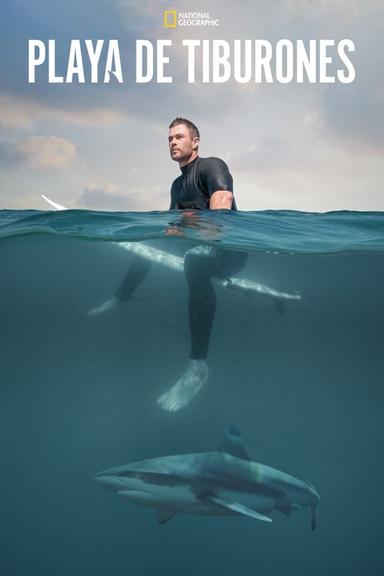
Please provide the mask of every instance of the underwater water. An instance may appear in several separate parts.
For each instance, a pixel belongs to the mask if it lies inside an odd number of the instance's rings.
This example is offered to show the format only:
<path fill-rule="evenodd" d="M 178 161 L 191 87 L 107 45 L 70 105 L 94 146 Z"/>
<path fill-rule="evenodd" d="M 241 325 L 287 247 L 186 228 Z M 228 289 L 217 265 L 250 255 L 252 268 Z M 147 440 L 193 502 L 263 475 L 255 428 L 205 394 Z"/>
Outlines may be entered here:
<path fill-rule="evenodd" d="M 323 215 L 293 212 L 202 213 L 189 219 L 177 213 L 138 213 L 0 211 L 0 268 L 1 272 L 0 327 L 1 384 L 0 389 L 0 575 L 180 575 L 354 575 L 381 576 L 384 572 L 383 528 L 384 439 L 384 295 L 384 213 L 335 212 Z M 313 483 L 321 497 L 317 530 L 311 531 L 309 509 L 294 511 L 290 517 L 274 511 L 271 525 L 244 516 L 218 517 L 179 514 L 164 525 L 157 524 L 153 509 L 127 502 L 97 485 L 92 476 L 101 470 L 153 457 L 215 450 L 227 426 L 236 424 L 253 459 Z M 187 407 L 173 414 L 162 409 L 155 400 L 181 375 L 189 355 L 188 292 L 184 274 L 155 263 L 133 297 L 123 307 L 89 318 L 87 312 L 115 294 L 134 256 L 117 243 L 139 241 L 180 256 L 194 244 L 248 252 L 248 262 L 238 276 L 302 297 L 276 306 L 276 298 L 217 287 L 217 308 L 208 356 L 209 381 Z M 178 234 L 166 235 L 171 226 Z"/>

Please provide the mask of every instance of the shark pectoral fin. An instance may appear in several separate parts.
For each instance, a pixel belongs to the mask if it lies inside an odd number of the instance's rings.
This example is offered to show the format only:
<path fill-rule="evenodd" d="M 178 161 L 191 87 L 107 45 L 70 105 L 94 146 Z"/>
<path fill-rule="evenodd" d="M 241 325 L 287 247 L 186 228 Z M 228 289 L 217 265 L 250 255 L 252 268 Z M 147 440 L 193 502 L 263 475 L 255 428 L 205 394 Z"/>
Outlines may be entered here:
<path fill-rule="evenodd" d="M 231 502 L 211 495 L 208 499 L 219 506 L 220 506 L 240 515 L 244 515 L 261 521 L 268 522 L 272 522 L 272 519 L 269 517 L 261 514 L 241 504 L 235 502 Z"/>
<path fill-rule="evenodd" d="M 163 508 L 158 508 L 156 511 L 156 517 L 159 524 L 164 524 L 174 517 L 177 513 L 178 512 L 173 509 Z"/>

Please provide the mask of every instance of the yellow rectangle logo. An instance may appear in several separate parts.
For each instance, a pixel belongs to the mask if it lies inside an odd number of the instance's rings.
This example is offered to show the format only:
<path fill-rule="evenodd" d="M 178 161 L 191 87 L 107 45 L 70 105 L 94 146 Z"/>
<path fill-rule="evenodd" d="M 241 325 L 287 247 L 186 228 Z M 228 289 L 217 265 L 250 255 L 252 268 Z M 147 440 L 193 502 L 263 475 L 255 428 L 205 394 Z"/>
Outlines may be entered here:
<path fill-rule="evenodd" d="M 175 10 L 167 10 L 169 11 L 164 11 L 163 15 L 163 19 L 164 27 L 167 28 L 176 28 L 177 22 L 177 11 Z"/>

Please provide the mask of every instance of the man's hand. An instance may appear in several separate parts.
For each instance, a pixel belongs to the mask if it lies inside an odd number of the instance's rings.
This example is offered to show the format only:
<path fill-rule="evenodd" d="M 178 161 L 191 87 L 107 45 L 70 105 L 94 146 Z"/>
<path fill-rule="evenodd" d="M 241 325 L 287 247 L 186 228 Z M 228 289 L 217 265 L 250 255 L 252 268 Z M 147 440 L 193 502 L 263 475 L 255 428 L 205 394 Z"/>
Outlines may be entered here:
<path fill-rule="evenodd" d="M 165 235 L 170 236 L 182 236 L 184 235 L 182 231 L 177 227 L 168 227 L 165 232 Z"/>
<path fill-rule="evenodd" d="M 165 234 L 168 236 L 184 236 L 184 233 L 181 227 L 198 227 L 198 219 L 199 217 L 196 210 L 184 210 L 181 214 L 181 218 L 179 226 L 169 226 L 166 230 Z"/>
<path fill-rule="evenodd" d="M 222 233 L 222 229 L 219 223 L 215 223 L 208 221 L 202 217 L 201 211 L 197 210 L 192 211 L 186 210 L 181 213 L 180 223 L 176 226 L 170 226 L 166 229 L 165 234 L 167 236 L 185 236 L 184 230 L 189 229 L 194 229 L 198 230 L 198 234 L 201 238 L 209 240 L 217 240 L 221 238 Z M 233 194 L 226 191 L 220 191 L 217 193 L 225 192 L 225 194 Z M 223 208 L 223 206 L 221 206 L 216 209 Z"/>

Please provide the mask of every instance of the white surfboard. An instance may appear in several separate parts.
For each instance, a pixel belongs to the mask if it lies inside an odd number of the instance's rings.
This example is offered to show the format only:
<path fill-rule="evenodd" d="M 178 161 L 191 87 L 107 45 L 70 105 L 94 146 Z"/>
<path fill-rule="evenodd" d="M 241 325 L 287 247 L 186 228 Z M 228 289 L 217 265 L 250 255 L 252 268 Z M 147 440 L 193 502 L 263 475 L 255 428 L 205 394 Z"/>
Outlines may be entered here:
<path fill-rule="evenodd" d="M 290 300 L 301 300 L 301 295 L 294 292 L 281 291 L 262 284 L 253 280 L 241 278 L 232 277 L 228 279 L 221 279 L 215 278 L 213 279 L 218 285 L 231 290 L 239 291 L 245 294 L 252 295 L 268 296 L 275 299 Z M 180 272 L 184 272 L 184 260 L 183 258 L 155 248 L 148 245 L 142 242 L 116 242 L 115 244 L 129 252 L 155 263 L 160 264 L 169 268 Z M 41 195 L 45 201 L 51 205 L 57 211 L 69 209 L 53 201 L 44 195 Z M 197 246 L 192 249 L 195 253 L 205 254 L 209 250 L 209 246 Z"/>

